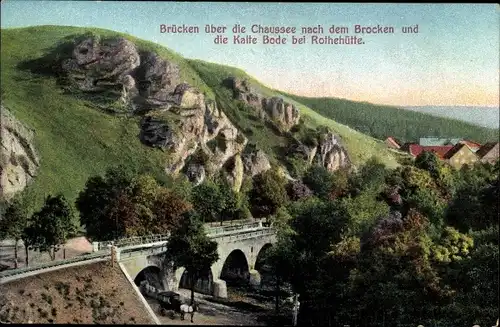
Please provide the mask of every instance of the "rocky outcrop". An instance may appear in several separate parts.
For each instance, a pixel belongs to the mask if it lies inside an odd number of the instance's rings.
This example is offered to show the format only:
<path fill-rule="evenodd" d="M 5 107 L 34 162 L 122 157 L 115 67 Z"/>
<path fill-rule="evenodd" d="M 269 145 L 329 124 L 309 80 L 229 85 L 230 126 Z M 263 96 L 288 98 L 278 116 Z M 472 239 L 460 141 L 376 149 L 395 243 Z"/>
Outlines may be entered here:
<path fill-rule="evenodd" d="M 261 95 L 251 87 L 250 83 L 246 80 L 242 80 L 234 77 L 230 77 L 224 81 L 224 85 L 233 90 L 234 98 L 243 101 L 252 107 L 257 111 L 259 117 L 271 120 L 281 131 L 288 132 L 294 126 L 298 124 L 300 119 L 300 114 L 297 108 L 292 104 L 285 102 L 282 98 L 276 97 L 266 98 Z"/>
<path fill-rule="evenodd" d="M 186 175 L 191 182 L 196 186 L 200 184 L 204 181 L 205 177 L 205 167 L 199 164 L 190 164 L 187 169 L 186 174 Z"/>
<path fill-rule="evenodd" d="M 0 115 L 1 146 L 0 159 L 0 198 L 7 200 L 11 199 L 16 193 L 22 191 L 35 176 L 40 165 L 40 159 L 33 145 L 34 135 L 34 131 L 26 127 L 13 116 L 5 107 L 1 106 Z"/>
<path fill-rule="evenodd" d="M 228 181 L 232 187 L 235 192 L 239 192 L 242 185 L 244 174 L 244 169 L 242 160 L 239 154 L 229 160 L 225 166 L 227 174 Z"/>
<path fill-rule="evenodd" d="M 262 98 L 262 106 L 264 110 L 273 122 L 275 122 L 281 130 L 285 131 L 289 131 L 291 128 L 299 123 L 300 115 L 298 109 L 293 105 L 289 103 L 284 102 L 283 98 L 275 97 L 270 98 Z"/>
<path fill-rule="evenodd" d="M 121 88 L 123 85 L 130 89 L 134 87 L 134 78 L 127 77 L 140 65 L 140 57 L 133 43 L 123 38 L 107 40 L 101 40 L 97 38 L 88 38 L 76 44 L 72 53 L 72 58 L 67 59 L 62 62 L 62 69 L 66 74 L 70 82 L 83 91 L 103 91 L 115 87 Z"/>
<path fill-rule="evenodd" d="M 175 174 L 184 167 L 188 158 L 199 149 L 208 159 L 203 166 L 189 166 L 186 172 L 196 184 L 202 181 L 205 175 L 220 170 L 229 159 L 233 158 L 244 149 L 247 140 L 216 105 L 195 88 L 186 83 L 181 83 L 179 66 L 151 52 L 139 52 L 133 43 L 123 38 L 104 40 L 95 37 L 86 39 L 76 44 L 71 58 L 62 61 L 62 69 L 73 86 L 83 91 L 93 91 L 118 90 L 122 102 L 129 111 L 143 116 L 140 123 L 140 139 L 144 144 L 164 150 L 170 155 L 164 167 L 166 172 Z M 209 148 L 208 142 L 217 143 Z"/>
<path fill-rule="evenodd" d="M 299 142 L 292 147 L 291 152 L 299 154 L 305 159 L 309 165 L 314 163 L 322 166 L 332 172 L 342 168 L 351 168 L 351 161 L 347 152 L 341 143 L 340 138 L 331 132 L 327 132 L 320 135 L 317 142 L 317 145 L 309 145 Z"/>
<path fill-rule="evenodd" d="M 261 150 L 255 149 L 251 149 L 243 154 L 242 157 L 245 173 L 252 177 L 257 175 L 272 168 L 266 154 Z"/>
<path fill-rule="evenodd" d="M 351 163 L 347 152 L 341 144 L 340 140 L 337 136 L 330 132 L 327 133 L 320 136 L 318 152 L 316 154 L 316 160 L 324 167 L 328 170 L 333 172 L 341 168 L 346 168 L 350 167 Z"/>
<path fill-rule="evenodd" d="M 163 59 L 154 53 L 150 52 L 139 53 L 134 44 L 123 38 L 118 38 L 101 40 L 97 37 L 90 37 L 76 44 L 72 53 L 72 57 L 62 61 L 62 70 L 71 85 L 82 91 L 88 92 L 115 91 L 119 94 L 122 102 L 130 111 L 146 111 L 152 109 L 168 109 L 173 105 L 178 104 L 183 90 L 181 85 L 180 90 L 176 90 L 180 82 L 180 75 L 178 66 Z"/>

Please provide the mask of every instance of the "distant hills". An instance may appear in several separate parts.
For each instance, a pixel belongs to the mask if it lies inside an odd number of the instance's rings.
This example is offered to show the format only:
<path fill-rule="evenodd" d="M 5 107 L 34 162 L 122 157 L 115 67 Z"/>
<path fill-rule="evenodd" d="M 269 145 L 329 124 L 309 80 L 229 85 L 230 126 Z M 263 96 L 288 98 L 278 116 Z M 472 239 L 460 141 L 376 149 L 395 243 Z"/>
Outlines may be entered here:
<path fill-rule="evenodd" d="M 498 107 L 465 106 L 412 106 L 408 107 L 404 107 L 404 109 L 425 113 L 435 116 L 453 118 L 479 126 L 498 129 L 500 124 L 500 111 Z"/>
<path fill-rule="evenodd" d="M 378 139 L 384 139 L 388 136 L 394 136 L 402 142 L 409 142 L 416 141 L 421 137 L 427 136 L 464 138 L 483 143 L 489 141 L 498 140 L 499 135 L 498 124 L 498 110 L 484 108 L 474 111 L 470 108 L 466 110 L 462 107 L 453 107 L 463 109 L 457 110 L 454 116 L 450 109 L 425 109 L 405 110 L 394 106 L 380 105 L 370 103 L 330 97 L 316 98 L 292 95 L 282 92 L 281 94 L 297 101 L 310 108 L 323 116 L 350 127 L 358 131 Z M 497 128 L 488 128 L 471 122 L 472 119 L 483 124 L 497 124 Z"/>

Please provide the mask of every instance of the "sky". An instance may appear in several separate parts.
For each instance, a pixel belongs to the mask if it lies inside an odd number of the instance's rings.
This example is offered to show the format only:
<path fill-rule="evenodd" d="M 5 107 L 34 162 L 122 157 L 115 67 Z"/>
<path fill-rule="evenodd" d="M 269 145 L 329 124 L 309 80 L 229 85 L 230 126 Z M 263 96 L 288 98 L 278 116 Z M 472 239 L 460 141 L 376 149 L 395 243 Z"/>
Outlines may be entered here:
<path fill-rule="evenodd" d="M 499 107 L 499 50 L 500 7 L 496 4 L 409 4 L 267 3 L 180 2 L 58 1 L 25 1 L 3 0 L 1 6 L 1 28 L 41 25 L 60 25 L 104 28 L 123 32 L 161 44 L 187 57 L 238 67 L 268 86 L 299 95 L 320 97 L 329 96 L 376 103 L 403 106 L 484 106 Z M 328 45 L 310 44 L 310 35 L 306 36 L 307 44 L 294 45 L 232 44 L 233 34 L 230 30 L 235 23 L 249 28 L 253 25 L 298 27 L 300 37 L 300 27 L 323 25 L 325 32 L 322 36 L 339 37 L 326 31 L 332 25 L 349 27 L 349 35 L 363 38 L 364 45 Z M 200 27 L 200 34 L 174 34 L 160 33 L 160 24 L 195 25 Z M 228 26 L 229 44 L 214 44 L 214 35 L 204 33 L 205 24 Z M 354 25 L 372 26 L 394 26 L 395 34 L 354 34 Z M 418 33 L 402 34 L 401 27 L 418 25 Z M 254 35 L 261 44 L 262 35 Z"/>

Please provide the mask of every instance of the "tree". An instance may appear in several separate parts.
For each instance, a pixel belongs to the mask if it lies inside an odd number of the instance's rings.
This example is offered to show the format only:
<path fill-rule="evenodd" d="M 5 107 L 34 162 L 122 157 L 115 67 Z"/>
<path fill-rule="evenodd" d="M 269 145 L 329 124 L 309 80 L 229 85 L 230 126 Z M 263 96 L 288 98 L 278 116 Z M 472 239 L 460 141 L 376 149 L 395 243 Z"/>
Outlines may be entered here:
<path fill-rule="evenodd" d="M 271 219 L 273 226 L 277 232 L 277 243 L 272 246 L 264 255 L 263 259 L 266 264 L 271 267 L 271 272 L 275 279 L 275 310 L 277 314 L 279 311 L 280 289 L 282 282 L 290 282 L 293 270 L 294 259 L 296 256 L 292 241 L 292 236 L 296 235 L 295 231 L 291 228 L 290 223 L 292 217 L 284 207 L 280 207 Z"/>
<path fill-rule="evenodd" d="M 383 188 L 385 184 L 385 179 L 390 175 L 384 164 L 379 161 L 376 157 L 373 157 L 365 163 L 358 172 L 352 175 L 349 179 L 351 190 L 352 195 L 356 195 L 364 191 L 368 191 L 372 193 L 379 193 Z"/>
<path fill-rule="evenodd" d="M 176 267 L 184 267 L 188 275 L 188 280 L 190 281 L 191 297 L 191 306 L 194 302 L 194 287 L 197 281 L 204 272 L 209 271 L 212 265 L 219 259 L 219 255 L 217 251 L 217 242 L 213 241 L 206 235 L 203 224 L 193 212 L 186 214 L 180 227 L 173 231 L 167 245 L 167 260 L 174 262 L 174 272 Z"/>
<path fill-rule="evenodd" d="M 16 198 L 10 203 L 4 213 L 3 217 L 0 221 L 0 239 L 10 238 L 14 239 L 15 243 L 14 255 L 15 259 L 15 268 L 18 268 L 18 242 L 22 239 L 24 230 L 27 226 L 28 222 L 28 217 L 27 210 L 23 206 L 19 199 Z"/>
<path fill-rule="evenodd" d="M 287 192 L 286 188 L 287 182 L 286 178 L 276 169 L 270 169 L 254 177 L 253 189 L 251 193 L 251 198 L 252 210 L 255 217 L 263 217 L 274 214 L 279 207 L 285 205 L 288 200 Z"/>
<path fill-rule="evenodd" d="M 73 235 L 76 231 L 76 227 L 74 224 L 74 215 L 70 207 L 63 195 L 59 195 L 55 196 L 48 196 L 43 207 L 32 216 L 32 232 L 36 232 L 37 234 L 35 245 L 40 251 L 48 251 L 52 260 L 55 260 L 55 254 L 59 249 L 59 247 L 65 243 L 69 237 Z"/>
<path fill-rule="evenodd" d="M 440 167 L 440 163 L 438 158 L 434 152 L 426 151 L 422 151 L 415 159 L 414 165 L 418 168 L 421 169 L 428 171 L 435 179 L 438 176 Z"/>
<path fill-rule="evenodd" d="M 221 226 L 224 220 L 229 220 L 234 217 L 241 206 L 242 200 L 239 195 L 230 187 L 228 183 L 219 178 L 214 181 L 206 181 L 194 188 L 191 196 L 195 210 L 200 214 L 204 221 L 208 218 L 209 221 L 220 221 Z"/>
<path fill-rule="evenodd" d="M 221 221 L 222 212 L 226 209 L 226 200 L 224 196 L 220 191 L 218 185 L 213 182 L 209 181 L 204 181 L 204 182 L 194 188 L 193 187 L 192 199 L 195 211 L 199 214 L 203 221 L 208 221 L 212 222 L 217 221 Z"/>
<path fill-rule="evenodd" d="M 307 198 L 313 195 L 313 193 L 309 188 L 309 187 L 302 182 L 300 181 L 294 181 L 287 184 L 287 192 L 289 197 L 291 201 L 296 201 Z"/>
<path fill-rule="evenodd" d="M 156 195 L 156 199 L 153 205 L 157 221 L 162 228 L 161 232 L 178 228 L 182 222 L 183 215 L 192 209 L 192 204 L 183 199 L 181 196 L 170 190 L 163 188 L 161 188 Z"/>
<path fill-rule="evenodd" d="M 76 201 L 76 206 L 80 213 L 80 217 L 81 223 L 85 225 L 87 235 L 90 239 L 103 241 L 117 238 L 124 235 L 124 228 L 120 224 L 119 217 L 110 215 L 111 210 L 113 205 L 131 183 L 133 175 L 122 166 L 118 166 L 107 170 L 104 177 L 100 176 L 91 177 L 86 183 L 84 190 L 80 193 Z"/>
<path fill-rule="evenodd" d="M 312 165 L 307 171 L 304 176 L 303 181 L 314 193 L 317 196 L 322 199 L 327 199 L 332 189 L 334 181 L 333 175 L 325 168 L 317 165 Z"/>

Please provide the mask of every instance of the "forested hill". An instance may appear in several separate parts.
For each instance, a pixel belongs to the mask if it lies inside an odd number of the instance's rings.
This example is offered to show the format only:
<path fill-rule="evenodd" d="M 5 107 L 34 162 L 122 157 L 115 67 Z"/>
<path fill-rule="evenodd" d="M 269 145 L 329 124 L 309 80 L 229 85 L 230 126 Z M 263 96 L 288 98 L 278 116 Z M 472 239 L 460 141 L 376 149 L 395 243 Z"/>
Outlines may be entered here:
<path fill-rule="evenodd" d="M 317 98 L 298 96 L 282 92 L 280 93 L 305 105 L 324 116 L 346 125 L 363 133 L 379 139 L 384 139 L 391 135 L 403 142 L 417 141 L 420 137 L 430 136 L 441 137 L 454 137 L 470 139 L 479 142 L 493 141 L 499 139 L 499 130 L 478 126 L 455 119 L 440 117 L 384 105 L 378 105 L 366 102 L 359 102 L 336 98 Z"/>

